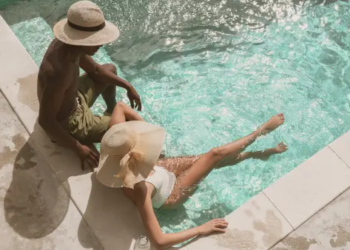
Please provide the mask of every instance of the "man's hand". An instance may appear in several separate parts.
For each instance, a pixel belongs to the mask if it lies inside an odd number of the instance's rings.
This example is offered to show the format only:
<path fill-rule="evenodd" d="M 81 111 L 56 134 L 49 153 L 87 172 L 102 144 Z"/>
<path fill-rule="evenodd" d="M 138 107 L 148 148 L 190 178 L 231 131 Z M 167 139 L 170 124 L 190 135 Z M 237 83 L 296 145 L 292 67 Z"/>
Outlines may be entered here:
<path fill-rule="evenodd" d="M 140 97 L 136 91 L 131 85 L 130 87 L 127 91 L 127 95 L 129 99 L 131 107 L 134 109 L 135 108 L 137 108 L 138 111 L 140 111 L 142 110 L 142 106 Z"/>
<path fill-rule="evenodd" d="M 88 75 L 93 76 L 94 80 L 96 81 L 105 83 L 123 88 L 127 90 L 127 95 L 129 99 L 132 109 L 137 108 L 138 112 L 142 110 L 142 106 L 141 102 L 140 97 L 137 92 L 129 82 L 121 78 L 114 72 L 105 68 L 105 67 L 96 63 L 91 56 L 85 55 L 80 58 L 79 65 Z"/>
<path fill-rule="evenodd" d="M 85 170 L 85 163 L 87 162 L 91 170 L 93 171 L 94 167 L 98 167 L 99 157 L 98 153 L 93 150 L 87 146 L 85 145 L 80 144 L 78 147 L 77 151 L 78 155 L 81 160 L 81 164 L 82 170 Z"/>

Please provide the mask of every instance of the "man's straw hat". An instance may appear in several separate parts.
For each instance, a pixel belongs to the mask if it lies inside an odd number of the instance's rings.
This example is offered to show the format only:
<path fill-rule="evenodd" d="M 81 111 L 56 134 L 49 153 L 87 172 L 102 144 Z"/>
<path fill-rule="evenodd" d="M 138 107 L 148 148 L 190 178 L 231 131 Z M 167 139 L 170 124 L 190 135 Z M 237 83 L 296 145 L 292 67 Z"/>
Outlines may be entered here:
<path fill-rule="evenodd" d="M 69 9 L 67 14 L 67 18 L 60 21 L 54 26 L 53 31 L 57 39 L 67 44 L 79 46 L 97 46 L 106 44 L 116 40 L 119 36 L 119 30 L 116 26 L 109 22 L 105 21 L 103 13 L 97 5 L 89 1 L 80 1 L 73 4 Z"/>
<path fill-rule="evenodd" d="M 102 139 L 101 143 L 99 164 L 96 176 L 99 181 L 105 185 L 111 187 L 127 187 L 133 189 L 135 184 L 146 179 L 158 160 L 162 149 L 165 137 L 165 131 L 162 127 L 141 121 L 129 121 L 112 126 L 105 134 Z"/>

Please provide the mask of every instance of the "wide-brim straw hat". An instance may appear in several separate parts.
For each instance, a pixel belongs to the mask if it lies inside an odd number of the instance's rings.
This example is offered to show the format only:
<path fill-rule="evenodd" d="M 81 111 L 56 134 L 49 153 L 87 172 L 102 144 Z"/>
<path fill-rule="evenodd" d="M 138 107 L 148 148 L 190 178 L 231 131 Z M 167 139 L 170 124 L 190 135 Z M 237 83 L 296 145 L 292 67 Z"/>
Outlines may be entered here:
<path fill-rule="evenodd" d="M 66 44 L 81 46 L 100 46 L 112 42 L 118 38 L 120 33 L 118 27 L 111 23 L 105 20 L 103 13 L 97 5 L 89 1 L 80 1 L 73 4 L 69 9 L 67 14 L 67 18 L 60 21 L 54 26 L 53 31 L 56 38 Z"/>
<path fill-rule="evenodd" d="M 162 149 L 165 138 L 165 130 L 160 126 L 141 121 L 129 121 L 112 126 L 104 135 L 101 142 L 100 153 L 100 160 L 96 176 L 99 181 L 106 186 L 118 188 L 123 187 L 134 188 L 135 184 L 146 179 L 158 160 Z"/>

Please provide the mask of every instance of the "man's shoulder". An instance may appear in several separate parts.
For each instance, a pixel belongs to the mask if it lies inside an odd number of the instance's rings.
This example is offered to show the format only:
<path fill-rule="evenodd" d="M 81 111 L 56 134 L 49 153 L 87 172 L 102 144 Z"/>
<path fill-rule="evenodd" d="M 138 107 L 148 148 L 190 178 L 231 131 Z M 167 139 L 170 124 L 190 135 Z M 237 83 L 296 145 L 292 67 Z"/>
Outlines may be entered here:
<path fill-rule="evenodd" d="M 39 70 L 39 75 L 45 79 L 49 79 L 64 80 L 69 73 L 71 69 L 71 68 L 70 64 L 66 62 L 61 60 L 55 55 L 47 55 L 43 60 Z"/>
<path fill-rule="evenodd" d="M 49 61 L 50 60 L 46 60 L 42 62 L 42 63 L 39 70 L 39 79 L 46 82 L 63 80 L 64 78 L 64 73 L 63 75 L 64 69 L 64 68 L 59 65 L 56 65 L 56 64 Z"/>
<path fill-rule="evenodd" d="M 58 77 L 64 77 L 71 69 L 71 64 L 66 60 L 64 56 L 62 56 L 62 51 L 59 47 L 55 45 L 55 41 L 53 41 L 51 45 L 49 47 L 43 59 L 42 63 L 40 67 L 40 71 L 41 71 L 49 76 Z"/>

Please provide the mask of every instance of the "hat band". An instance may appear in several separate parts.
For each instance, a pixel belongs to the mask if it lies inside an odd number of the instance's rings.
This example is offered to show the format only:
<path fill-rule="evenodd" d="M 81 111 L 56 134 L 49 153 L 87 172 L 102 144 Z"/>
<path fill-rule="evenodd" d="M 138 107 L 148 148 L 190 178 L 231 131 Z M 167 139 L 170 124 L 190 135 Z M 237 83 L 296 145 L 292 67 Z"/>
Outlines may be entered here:
<path fill-rule="evenodd" d="M 73 23 L 68 20 L 68 25 L 73 28 L 77 30 L 84 31 L 92 32 L 102 30 L 105 26 L 106 25 L 104 21 L 102 24 L 101 24 L 97 26 L 91 27 L 86 27 L 77 25 Z"/>

